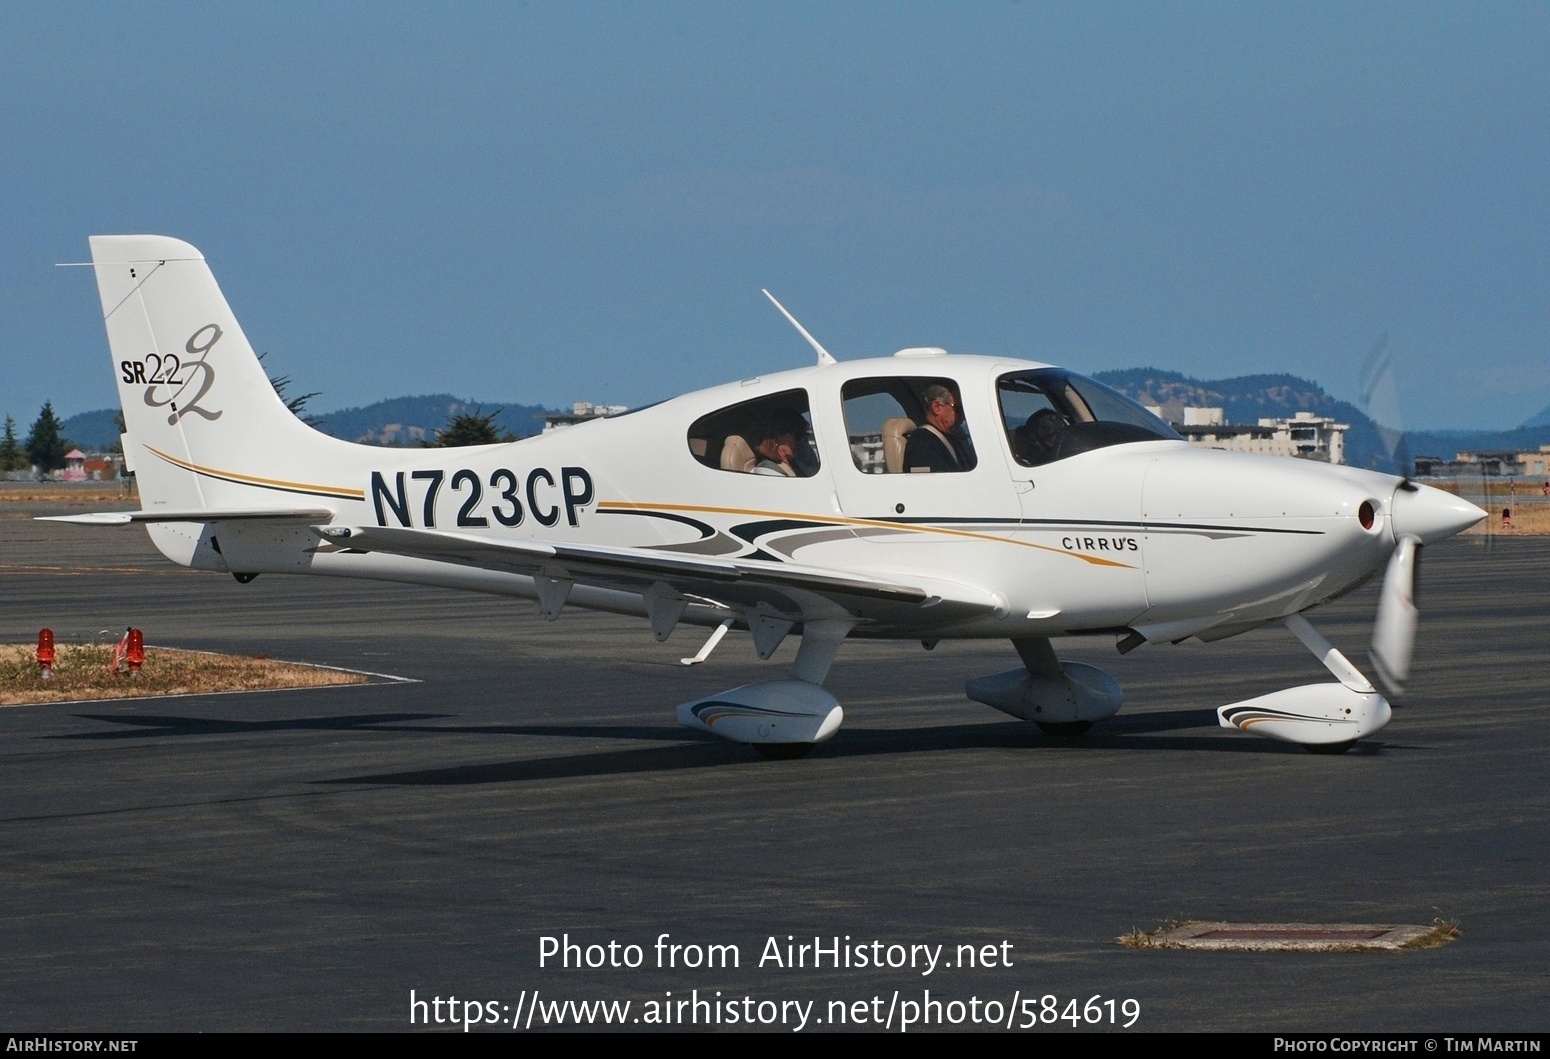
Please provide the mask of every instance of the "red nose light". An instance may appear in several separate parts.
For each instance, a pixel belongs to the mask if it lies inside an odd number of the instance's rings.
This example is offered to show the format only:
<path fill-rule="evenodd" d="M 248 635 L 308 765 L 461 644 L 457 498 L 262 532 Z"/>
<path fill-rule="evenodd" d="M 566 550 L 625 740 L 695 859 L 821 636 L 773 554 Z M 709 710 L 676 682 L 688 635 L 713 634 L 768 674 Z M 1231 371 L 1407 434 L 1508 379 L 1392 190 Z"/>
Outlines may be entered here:
<path fill-rule="evenodd" d="M 1373 527 L 1375 519 L 1375 509 L 1373 504 L 1369 501 L 1363 501 L 1359 508 L 1358 515 L 1360 523 L 1364 529 L 1370 530 Z"/>

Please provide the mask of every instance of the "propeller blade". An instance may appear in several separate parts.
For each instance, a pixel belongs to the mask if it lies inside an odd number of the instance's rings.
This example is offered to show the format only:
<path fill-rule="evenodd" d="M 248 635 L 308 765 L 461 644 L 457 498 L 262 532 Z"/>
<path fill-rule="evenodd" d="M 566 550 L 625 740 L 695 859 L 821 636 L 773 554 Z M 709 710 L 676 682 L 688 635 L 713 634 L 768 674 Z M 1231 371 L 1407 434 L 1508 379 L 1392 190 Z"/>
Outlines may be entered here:
<path fill-rule="evenodd" d="M 1360 389 L 1364 410 L 1372 421 L 1389 457 L 1391 468 L 1405 480 L 1402 488 L 1412 492 L 1416 487 L 1410 480 L 1414 468 L 1409 452 L 1401 412 L 1393 360 L 1389 351 L 1389 337 L 1386 331 L 1381 334 L 1363 362 L 1360 379 Z"/>
<path fill-rule="evenodd" d="M 1401 538 L 1389 562 L 1383 584 L 1372 637 L 1370 659 L 1384 689 L 1390 696 L 1399 697 L 1409 676 L 1419 613 L 1415 603 L 1416 574 L 1420 544 L 1419 538 L 1407 535 Z"/>

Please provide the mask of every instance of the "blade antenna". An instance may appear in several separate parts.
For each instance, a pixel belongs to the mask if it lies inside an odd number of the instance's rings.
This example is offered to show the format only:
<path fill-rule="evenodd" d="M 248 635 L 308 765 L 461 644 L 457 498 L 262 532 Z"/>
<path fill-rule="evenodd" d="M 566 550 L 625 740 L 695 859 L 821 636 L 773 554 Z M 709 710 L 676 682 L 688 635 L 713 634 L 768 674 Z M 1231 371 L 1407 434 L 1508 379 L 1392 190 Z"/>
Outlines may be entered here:
<path fill-rule="evenodd" d="M 801 335 L 817 353 L 817 362 L 819 366 L 837 363 L 836 359 L 821 345 L 767 289 L 761 289 L 764 294 L 770 301 Z"/>

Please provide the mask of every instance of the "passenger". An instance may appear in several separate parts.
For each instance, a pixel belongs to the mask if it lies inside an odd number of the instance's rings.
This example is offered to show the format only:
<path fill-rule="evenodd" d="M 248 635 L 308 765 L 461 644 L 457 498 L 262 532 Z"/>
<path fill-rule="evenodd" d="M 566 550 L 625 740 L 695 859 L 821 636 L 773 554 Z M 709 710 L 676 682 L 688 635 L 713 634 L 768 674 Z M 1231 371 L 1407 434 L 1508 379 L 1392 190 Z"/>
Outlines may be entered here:
<path fill-rule="evenodd" d="M 773 476 L 796 477 L 797 473 L 792 464 L 798 449 L 796 432 L 793 426 L 785 423 L 776 423 L 761 429 L 762 439 L 754 449 L 757 459 L 752 473 Z"/>
<path fill-rule="evenodd" d="M 926 406 L 925 422 L 909 434 L 906 442 L 903 465 L 906 472 L 947 472 L 969 470 L 973 465 L 973 458 L 965 439 L 955 435 L 955 428 L 960 422 L 957 398 L 949 389 L 938 383 L 927 387 L 922 396 Z"/>

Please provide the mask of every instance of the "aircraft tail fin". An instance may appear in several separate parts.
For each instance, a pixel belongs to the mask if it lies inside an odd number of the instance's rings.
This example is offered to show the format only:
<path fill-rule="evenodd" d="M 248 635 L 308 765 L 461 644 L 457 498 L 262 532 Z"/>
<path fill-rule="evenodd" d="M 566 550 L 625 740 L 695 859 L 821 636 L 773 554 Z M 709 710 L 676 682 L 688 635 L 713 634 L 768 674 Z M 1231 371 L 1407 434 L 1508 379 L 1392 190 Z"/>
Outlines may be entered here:
<path fill-rule="evenodd" d="M 313 485 L 320 447 L 345 445 L 300 423 L 277 395 L 199 250 L 185 242 L 160 235 L 91 236 L 90 245 L 127 432 L 124 452 L 137 478 L 143 507 L 185 510 L 271 505 L 283 499 L 276 492 L 321 496 L 339 495 L 327 485 Z"/>

